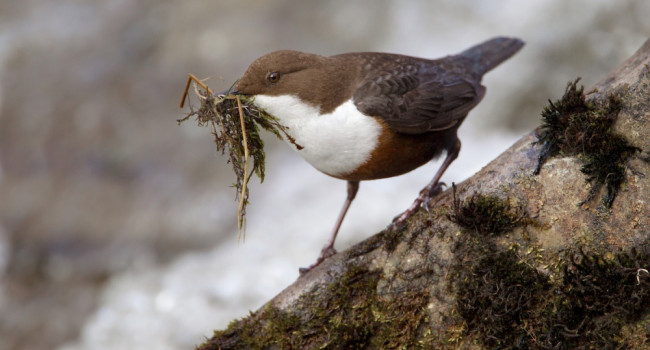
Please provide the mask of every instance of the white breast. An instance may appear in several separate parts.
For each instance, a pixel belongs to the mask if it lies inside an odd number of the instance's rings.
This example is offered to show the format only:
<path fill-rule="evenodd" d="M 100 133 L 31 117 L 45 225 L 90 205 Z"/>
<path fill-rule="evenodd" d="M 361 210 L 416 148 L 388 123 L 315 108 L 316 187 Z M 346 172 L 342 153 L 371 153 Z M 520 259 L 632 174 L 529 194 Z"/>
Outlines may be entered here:
<path fill-rule="evenodd" d="M 295 138 L 296 143 L 305 147 L 297 152 L 308 162 L 317 169 L 332 176 L 342 176 L 355 170 L 367 161 L 378 142 L 378 138 L 381 132 L 381 127 L 373 118 L 364 115 L 358 111 L 352 100 L 347 101 L 328 114 L 321 115 L 319 109 L 303 102 L 295 96 L 289 95 L 274 96 L 262 95 L 256 95 L 254 100 L 255 104 L 280 120 L 281 124 L 289 128 L 288 133 Z"/>

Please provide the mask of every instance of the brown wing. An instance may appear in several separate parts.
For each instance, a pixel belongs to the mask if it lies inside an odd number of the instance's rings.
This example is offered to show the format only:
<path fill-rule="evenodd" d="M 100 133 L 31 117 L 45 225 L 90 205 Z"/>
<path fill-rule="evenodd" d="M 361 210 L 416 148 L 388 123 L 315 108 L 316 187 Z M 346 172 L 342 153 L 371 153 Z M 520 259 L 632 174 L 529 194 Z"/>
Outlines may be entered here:
<path fill-rule="evenodd" d="M 458 124 L 477 103 L 482 99 L 485 89 L 478 83 L 449 72 L 441 71 L 423 74 L 411 68 L 400 71 L 394 71 L 380 76 L 367 79 L 354 97 L 357 108 L 365 114 L 381 118 L 395 131 L 408 134 L 419 134 L 431 131 L 448 129 Z"/>

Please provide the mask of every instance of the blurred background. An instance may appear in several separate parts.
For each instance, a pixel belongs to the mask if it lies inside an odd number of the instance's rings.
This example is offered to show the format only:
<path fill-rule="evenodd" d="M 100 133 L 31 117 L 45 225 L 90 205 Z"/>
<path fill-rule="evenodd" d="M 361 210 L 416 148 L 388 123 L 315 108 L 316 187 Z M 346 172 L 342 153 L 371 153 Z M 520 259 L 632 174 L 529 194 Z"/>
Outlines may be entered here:
<path fill-rule="evenodd" d="M 433 58 L 458 52 L 495 35 L 518 36 L 526 41 L 525 49 L 486 76 L 487 96 L 469 116 L 460 130 L 464 150 L 442 179 L 448 183 L 463 181 L 539 123 L 539 113 L 548 98 L 559 98 L 568 81 L 580 77 L 587 88 L 629 56 L 650 36 L 650 2 L 643 0 L 454 1 L 380 0 L 352 1 L 193 1 L 123 0 L 91 1 L 0 0 L 0 349 L 190 349 L 230 321 L 256 309 L 298 277 L 298 267 L 312 264 L 326 239 L 345 196 L 345 183 L 318 173 L 281 142 L 267 137 L 267 180 L 261 185 L 252 181 L 246 241 L 237 242 L 234 177 L 225 157 L 216 154 L 209 130 L 189 121 L 178 127 L 176 120 L 189 111 L 178 106 L 188 72 L 203 78 L 215 90 L 227 88 L 255 58 L 276 49 L 294 49 L 328 55 L 352 51 L 385 51 Z M 362 183 L 336 246 L 342 250 L 382 229 L 413 200 L 438 167 L 438 161 L 399 178 Z"/>

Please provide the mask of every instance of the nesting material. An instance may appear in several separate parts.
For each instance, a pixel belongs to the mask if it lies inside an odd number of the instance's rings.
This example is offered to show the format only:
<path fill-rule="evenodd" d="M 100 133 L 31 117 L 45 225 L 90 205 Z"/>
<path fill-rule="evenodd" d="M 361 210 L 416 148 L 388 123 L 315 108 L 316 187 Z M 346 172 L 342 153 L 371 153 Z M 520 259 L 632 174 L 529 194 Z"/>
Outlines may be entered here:
<path fill-rule="evenodd" d="M 217 152 L 223 154 L 228 153 L 228 163 L 231 164 L 237 180 L 233 185 L 236 190 L 236 197 L 239 201 L 238 212 L 238 225 L 240 237 L 245 233 L 245 218 L 249 195 L 248 183 L 252 175 L 256 174 L 263 183 L 265 170 L 265 161 L 264 144 L 259 133 L 260 127 L 270 132 L 281 139 L 285 138 L 297 147 L 301 148 L 287 132 L 288 128 L 280 124 L 277 119 L 254 105 L 252 99 L 242 95 L 235 95 L 228 93 L 224 95 L 215 95 L 211 89 L 194 75 L 190 74 L 179 106 L 183 108 L 191 83 L 194 82 L 194 92 L 200 102 L 199 108 L 195 109 L 190 104 L 190 112 L 183 118 L 178 120 L 179 125 L 192 117 L 196 117 L 199 126 L 209 126 L 215 142 Z"/>

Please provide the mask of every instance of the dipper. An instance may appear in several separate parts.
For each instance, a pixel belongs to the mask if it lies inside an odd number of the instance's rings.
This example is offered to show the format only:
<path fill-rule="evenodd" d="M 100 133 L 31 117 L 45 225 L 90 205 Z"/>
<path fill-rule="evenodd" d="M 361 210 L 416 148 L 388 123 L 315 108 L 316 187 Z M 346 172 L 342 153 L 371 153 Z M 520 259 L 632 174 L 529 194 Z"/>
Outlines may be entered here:
<path fill-rule="evenodd" d="M 230 93 L 246 95 L 254 98 L 253 103 L 278 119 L 296 141 L 290 145 L 309 163 L 323 173 L 347 181 L 347 197 L 331 235 L 315 264 L 301 271 L 306 272 L 336 252 L 333 245 L 343 219 L 358 190 L 360 181 L 386 178 L 406 173 L 428 162 L 446 151 L 446 157 L 440 168 L 409 209 L 394 220 L 400 224 L 422 206 L 427 207 L 429 198 L 439 192 L 442 185 L 439 181 L 444 172 L 457 156 L 462 145 L 456 134 L 458 128 L 470 110 L 480 102 L 485 93 L 485 87 L 480 84 L 483 75 L 517 52 L 525 44 L 517 38 L 498 37 L 470 48 L 458 54 L 434 60 L 395 54 L 372 52 L 347 53 L 328 57 L 314 54 L 285 50 L 272 52 L 259 58 L 252 63 Z"/>

